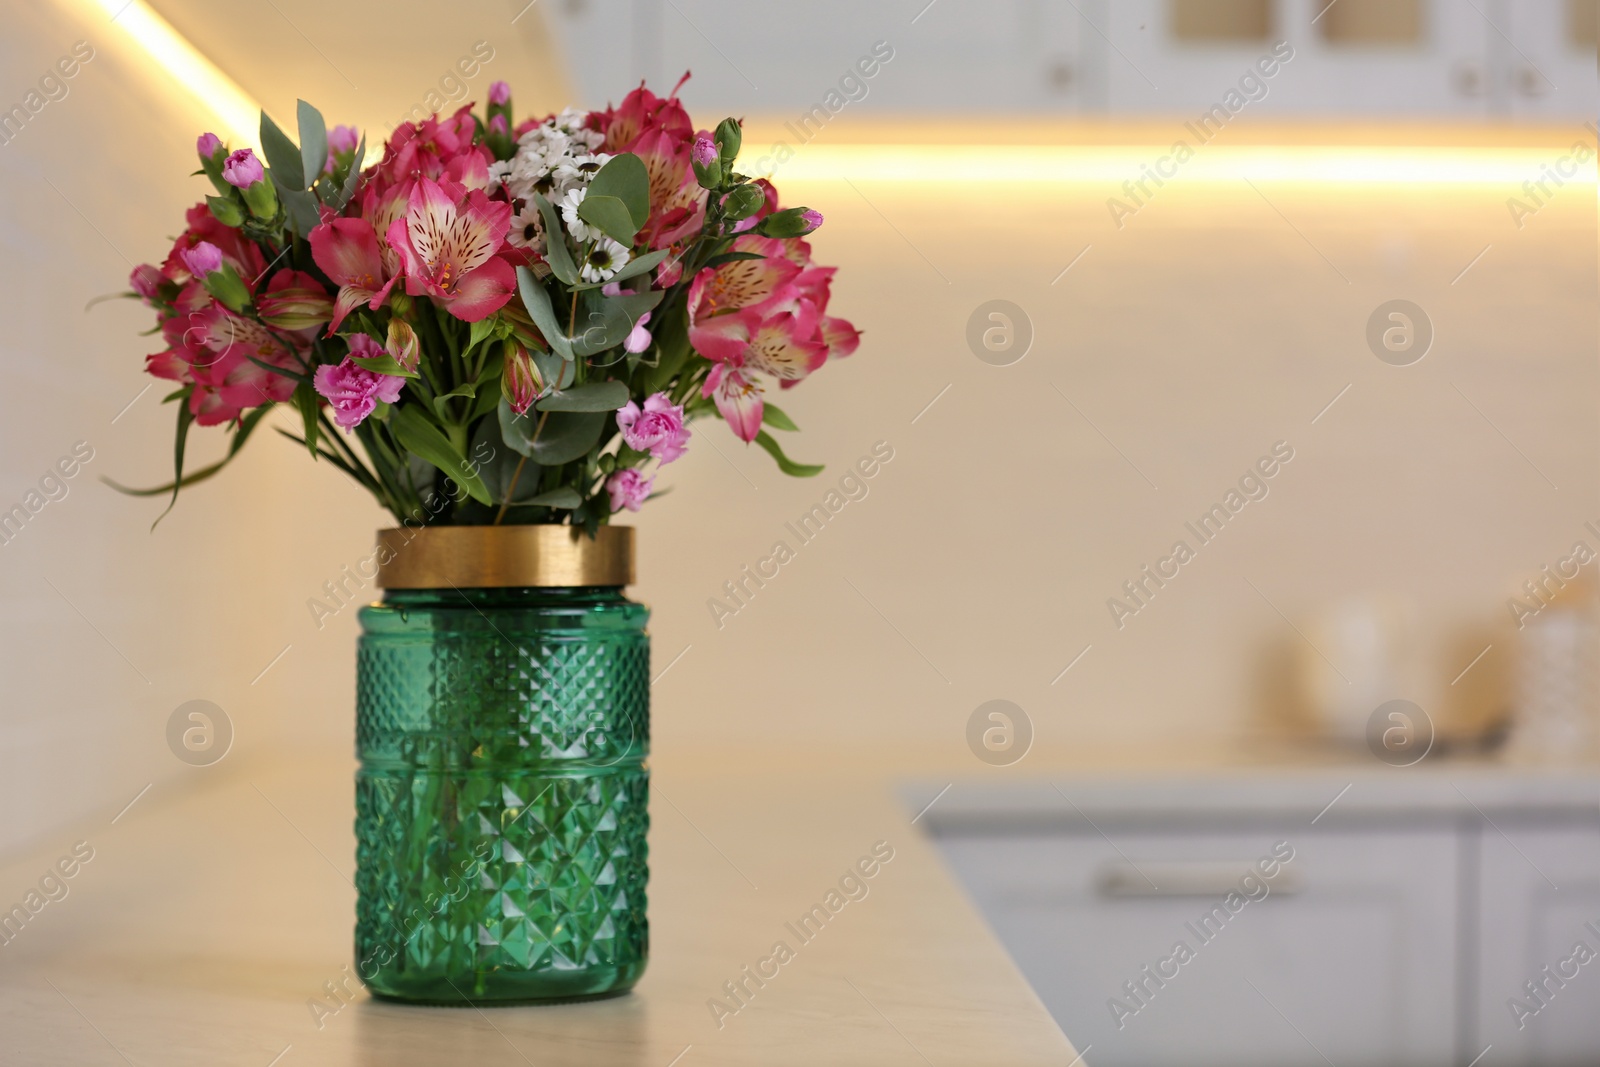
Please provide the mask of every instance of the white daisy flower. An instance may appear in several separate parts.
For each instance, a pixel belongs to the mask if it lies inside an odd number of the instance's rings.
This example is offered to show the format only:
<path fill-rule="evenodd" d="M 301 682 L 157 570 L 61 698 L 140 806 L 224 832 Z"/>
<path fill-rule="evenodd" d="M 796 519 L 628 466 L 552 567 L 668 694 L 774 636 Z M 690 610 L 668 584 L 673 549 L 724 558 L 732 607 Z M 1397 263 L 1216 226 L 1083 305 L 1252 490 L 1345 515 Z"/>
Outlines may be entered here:
<path fill-rule="evenodd" d="M 574 242 L 581 244 L 601 235 L 578 216 L 578 209 L 587 194 L 586 186 L 568 190 L 558 204 L 566 230 Z"/>
<path fill-rule="evenodd" d="M 630 257 L 629 250 L 611 238 L 601 235 L 585 258 L 579 274 L 584 280 L 593 284 L 607 281 L 620 271 L 627 263 Z"/>
<path fill-rule="evenodd" d="M 513 215 L 507 237 L 509 242 L 518 247 L 530 249 L 536 252 L 543 252 L 545 245 L 544 229 L 542 217 L 536 205 L 528 203 L 521 211 Z"/>

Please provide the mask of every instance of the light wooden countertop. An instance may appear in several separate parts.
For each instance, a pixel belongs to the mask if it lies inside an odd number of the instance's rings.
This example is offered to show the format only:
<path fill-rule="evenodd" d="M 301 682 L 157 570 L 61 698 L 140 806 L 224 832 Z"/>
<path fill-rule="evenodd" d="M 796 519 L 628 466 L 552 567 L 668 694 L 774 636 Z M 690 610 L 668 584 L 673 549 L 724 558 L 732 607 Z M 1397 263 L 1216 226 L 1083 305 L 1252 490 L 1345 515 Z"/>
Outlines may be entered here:
<path fill-rule="evenodd" d="M 652 805 L 649 970 L 631 996 L 580 1004 L 481 1010 L 411 1007 L 372 1001 L 363 990 L 342 1006 L 327 994 L 349 975 L 353 918 L 352 764 L 344 761 L 228 761 L 154 786 L 127 808 L 52 839 L 0 869 L 0 911 L 21 903 L 58 859 L 84 840 L 94 854 L 0 951 L 0 1063 L 50 1064 L 278 1065 L 611 1064 L 687 1067 L 771 1064 L 1071 1065 L 1077 1055 L 948 874 L 886 775 L 774 752 L 718 772 L 712 762 L 656 758 Z M 862 898 L 847 903 L 812 941 L 801 945 L 784 925 L 810 909 L 879 841 L 894 849 Z M 795 954 L 737 1013 L 717 1021 L 708 1003 L 782 939 Z"/>

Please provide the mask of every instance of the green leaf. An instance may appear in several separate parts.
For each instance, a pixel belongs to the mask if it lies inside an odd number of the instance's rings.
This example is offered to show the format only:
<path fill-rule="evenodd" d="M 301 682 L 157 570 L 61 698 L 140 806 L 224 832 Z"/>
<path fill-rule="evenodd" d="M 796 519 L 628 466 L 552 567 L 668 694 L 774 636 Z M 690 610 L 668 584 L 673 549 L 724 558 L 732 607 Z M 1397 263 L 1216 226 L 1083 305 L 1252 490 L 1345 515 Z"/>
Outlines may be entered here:
<path fill-rule="evenodd" d="M 651 271 L 671 254 L 671 249 L 663 249 L 633 258 L 607 282 L 588 283 L 572 286 L 572 288 L 581 291 L 600 288 L 605 285 L 625 281 Z M 758 255 L 754 258 L 766 258 Z"/>
<path fill-rule="evenodd" d="M 776 441 L 763 430 L 756 436 L 756 443 L 769 453 L 777 463 L 782 473 L 794 477 L 812 477 L 824 471 L 824 465 L 809 465 L 795 463 L 786 456 Z"/>
<path fill-rule="evenodd" d="M 544 221 L 546 241 L 546 259 L 556 277 L 566 285 L 575 285 L 578 281 L 578 274 L 566 243 L 565 232 L 561 225 L 559 215 L 553 205 L 542 195 L 535 193 L 534 199 Z"/>
<path fill-rule="evenodd" d="M 263 151 L 279 190 L 304 191 L 307 185 L 300 151 L 263 109 L 261 113 L 260 134 Z"/>
<path fill-rule="evenodd" d="M 764 403 L 763 425 L 771 425 L 775 429 L 791 432 L 798 432 L 799 428 L 781 409 L 770 403 Z"/>
<path fill-rule="evenodd" d="M 463 487 L 472 498 L 486 505 L 492 503 L 489 493 L 479 474 L 437 425 L 424 414 L 418 405 L 408 404 L 395 408 L 388 425 L 398 443 L 408 451 L 436 467 Z"/>
<path fill-rule="evenodd" d="M 574 489 L 568 486 L 563 486 L 517 503 L 532 506 L 541 506 L 571 510 L 580 507 L 583 502 L 583 497 Z"/>
<path fill-rule="evenodd" d="M 498 316 L 492 315 L 486 318 L 470 323 L 470 336 L 468 345 L 465 351 L 475 347 L 481 342 L 493 334 L 498 327 Z"/>
<path fill-rule="evenodd" d="M 368 357 L 360 357 L 350 356 L 351 361 L 357 365 L 372 372 L 412 379 L 420 379 L 419 374 L 408 370 L 396 361 L 393 356 L 386 352 L 380 355 Z"/>
<path fill-rule="evenodd" d="M 558 391 L 537 402 L 536 408 L 540 411 L 601 412 L 616 411 L 629 401 L 629 391 L 626 385 L 619 381 L 588 382 L 563 392 Z"/>
<path fill-rule="evenodd" d="M 312 380 L 310 376 L 302 373 L 265 362 L 253 356 L 246 356 L 250 361 L 260 367 L 276 375 L 301 383 L 308 383 Z"/>
<path fill-rule="evenodd" d="M 519 292 L 533 322 L 552 349 L 565 360 L 570 361 L 574 356 L 571 344 L 556 320 L 549 296 L 543 286 L 525 266 L 516 268 Z"/>
<path fill-rule="evenodd" d="M 294 391 L 293 400 L 302 416 L 306 443 L 314 458 L 316 458 L 319 431 L 318 416 L 319 412 L 318 397 L 311 382 L 307 380 L 299 383 Z"/>
<path fill-rule="evenodd" d="M 300 138 L 300 150 L 303 167 L 303 185 L 310 185 L 321 176 L 327 160 L 328 142 L 325 121 L 317 109 L 303 100 L 297 100 L 298 131 Z"/>
<path fill-rule="evenodd" d="M 645 225 L 649 215 L 649 174 L 643 162 L 636 154 L 624 152 L 615 156 L 598 171 L 588 187 L 584 203 L 596 198 L 613 198 L 622 202 L 635 231 Z M 579 215 L 587 220 L 580 205 Z M 631 243 L 631 238 L 623 243 Z"/>
<path fill-rule="evenodd" d="M 451 391 L 437 396 L 432 400 L 432 407 L 441 420 L 447 419 L 447 411 L 444 402 L 452 397 L 459 397 L 471 399 L 475 398 L 477 386 L 473 383 L 466 383 Z"/>
<path fill-rule="evenodd" d="M 626 204 L 618 197 L 597 195 L 591 190 L 578 207 L 577 213 L 580 218 L 594 226 L 625 247 L 631 247 L 637 235 L 638 228 L 634 223 Z"/>
<path fill-rule="evenodd" d="M 527 415 L 517 416 L 503 397 L 498 406 L 498 416 L 504 441 L 508 446 L 543 466 L 558 466 L 587 454 L 598 442 L 607 420 L 606 412 L 558 412 L 541 413 L 536 419 Z"/>

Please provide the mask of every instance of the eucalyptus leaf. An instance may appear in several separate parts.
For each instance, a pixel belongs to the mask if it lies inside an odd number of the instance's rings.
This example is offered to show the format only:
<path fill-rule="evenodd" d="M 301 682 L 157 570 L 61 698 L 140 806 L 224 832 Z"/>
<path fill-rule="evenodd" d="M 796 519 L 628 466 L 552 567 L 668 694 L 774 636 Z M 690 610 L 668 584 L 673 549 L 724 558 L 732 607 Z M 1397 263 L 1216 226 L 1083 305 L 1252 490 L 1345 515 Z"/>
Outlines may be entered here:
<path fill-rule="evenodd" d="M 303 167 L 302 188 L 312 184 L 321 176 L 327 160 L 328 142 L 325 122 L 320 112 L 304 100 L 297 100 L 298 131 L 300 139 L 300 150 Z"/>
<path fill-rule="evenodd" d="M 479 468 L 494 504 L 506 503 L 509 494 L 511 507 L 527 505 L 533 496 L 537 495 L 542 468 L 506 445 L 502 438 L 498 419 L 488 417 L 481 422 L 473 438 L 473 456 L 482 456 L 487 447 L 489 457 Z"/>
<path fill-rule="evenodd" d="M 598 171 L 588 187 L 584 203 L 595 198 L 613 198 L 620 201 L 626 210 L 635 230 L 644 226 L 649 216 L 649 174 L 642 160 L 636 154 L 624 152 L 615 156 Z M 580 207 L 580 217 L 585 217 Z"/>
<path fill-rule="evenodd" d="M 272 169 L 272 179 L 277 187 L 278 195 L 296 232 L 303 237 L 309 234 L 320 222 L 320 212 L 316 196 L 310 192 L 293 190 L 286 187 L 277 179 L 277 167 Z"/>
<path fill-rule="evenodd" d="M 549 296 L 544 287 L 526 267 L 518 267 L 516 271 L 519 292 L 533 322 L 550 346 L 565 360 L 571 361 L 574 355 L 571 344 L 556 320 Z"/>
<path fill-rule="evenodd" d="M 614 297 L 599 296 L 593 292 L 583 293 L 584 327 L 582 333 L 572 339 L 572 350 L 576 356 L 586 357 L 620 345 L 645 313 L 653 311 L 661 302 L 666 291 L 652 290 L 641 293 L 627 293 Z"/>
<path fill-rule="evenodd" d="M 390 428 L 399 444 L 409 452 L 429 462 L 464 488 L 473 499 L 485 504 L 491 503 L 487 489 L 476 470 L 450 441 L 443 431 L 415 405 L 405 405 L 395 409 L 390 421 Z"/>
<path fill-rule="evenodd" d="M 564 360 L 557 353 L 531 350 L 531 355 L 542 380 L 549 386 L 559 389 L 565 389 L 574 382 L 576 374 L 576 363 L 572 360 Z"/>
<path fill-rule="evenodd" d="M 539 411 L 597 412 L 615 411 L 629 402 L 629 391 L 626 385 L 621 381 L 588 382 L 566 391 L 555 392 L 535 404 Z"/>
<path fill-rule="evenodd" d="M 261 111 L 260 134 L 263 151 L 274 178 L 280 189 L 292 191 L 304 191 L 307 186 L 300 150 L 283 132 L 266 112 Z"/>
<path fill-rule="evenodd" d="M 591 190 L 576 210 L 579 217 L 625 247 L 631 247 L 637 235 L 638 228 L 634 223 L 626 204 L 618 197 L 597 195 Z"/>
<path fill-rule="evenodd" d="M 763 430 L 757 434 L 756 443 L 771 455 L 783 473 L 795 477 L 812 477 L 824 471 L 824 465 L 810 465 L 797 463 L 789 459 L 775 440 Z"/>
<path fill-rule="evenodd" d="M 558 466 L 587 454 L 598 442 L 607 420 L 607 412 L 579 412 L 557 411 L 532 415 L 516 415 L 503 397 L 498 407 L 498 417 L 504 441 L 508 446 L 543 466 Z"/>
<path fill-rule="evenodd" d="M 565 232 L 561 225 L 559 214 L 551 203 L 541 195 L 535 192 L 534 199 L 545 225 L 546 260 L 559 280 L 570 286 L 578 283 L 578 273 L 566 244 Z"/>
<path fill-rule="evenodd" d="M 540 494 L 525 501 L 520 501 L 516 503 L 535 506 L 542 506 L 569 510 L 577 508 L 583 504 L 583 498 L 574 488 L 563 486 L 556 489 Z"/>

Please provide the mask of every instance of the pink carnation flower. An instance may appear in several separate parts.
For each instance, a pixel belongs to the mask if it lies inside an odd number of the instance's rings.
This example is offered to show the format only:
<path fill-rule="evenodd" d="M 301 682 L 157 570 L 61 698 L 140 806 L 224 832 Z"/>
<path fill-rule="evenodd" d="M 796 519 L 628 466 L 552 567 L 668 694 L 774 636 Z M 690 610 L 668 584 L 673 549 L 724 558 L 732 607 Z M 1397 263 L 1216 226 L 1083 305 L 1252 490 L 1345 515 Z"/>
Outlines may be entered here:
<path fill-rule="evenodd" d="M 491 84 L 488 96 L 490 105 L 503 106 L 509 102 L 511 93 L 509 85 L 504 81 L 496 81 Z"/>
<path fill-rule="evenodd" d="M 203 159 L 209 161 L 223 145 L 219 137 L 215 133 L 205 132 L 197 139 L 196 148 L 197 154 Z"/>
<path fill-rule="evenodd" d="M 691 432 L 684 424 L 684 408 L 673 404 L 663 391 L 647 397 L 642 410 L 632 401 L 617 411 L 616 420 L 628 447 L 641 452 L 647 451 L 662 463 L 670 462 L 682 455 Z"/>
<path fill-rule="evenodd" d="M 654 478 L 644 478 L 637 470 L 629 468 L 616 471 L 607 480 L 606 487 L 610 495 L 612 512 L 617 512 L 625 507 L 631 511 L 638 511 L 640 506 L 649 497 Z"/>
<path fill-rule="evenodd" d="M 245 189 L 264 179 L 264 168 L 250 148 L 242 148 L 231 153 L 223 164 L 222 173 L 225 180 L 236 188 Z"/>
<path fill-rule="evenodd" d="M 314 373 L 314 387 L 319 394 L 330 402 L 337 425 L 349 432 L 373 413 L 379 400 L 391 404 L 398 402 L 405 378 L 371 371 L 356 364 L 348 355 L 340 364 L 320 366 Z M 349 337 L 350 355 L 364 358 L 383 355 L 385 351 L 378 342 L 363 333 Z"/>

